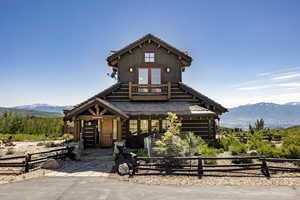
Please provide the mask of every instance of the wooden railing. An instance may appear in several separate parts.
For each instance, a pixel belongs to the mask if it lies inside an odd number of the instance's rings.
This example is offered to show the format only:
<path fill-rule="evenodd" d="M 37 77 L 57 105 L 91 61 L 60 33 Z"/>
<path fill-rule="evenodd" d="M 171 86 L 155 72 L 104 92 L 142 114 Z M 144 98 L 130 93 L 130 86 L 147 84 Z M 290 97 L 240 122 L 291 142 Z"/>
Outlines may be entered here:
<path fill-rule="evenodd" d="M 131 82 L 129 82 L 129 99 L 134 100 L 167 100 L 171 98 L 171 83 L 169 82 L 166 84 L 134 84 Z"/>
<path fill-rule="evenodd" d="M 270 163 L 280 163 L 300 163 L 300 159 L 284 159 L 268 158 L 256 156 L 250 156 L 218 157 L 208 157 L 196 156 L 194 157 L 137 157 L 135 158 L 138 164 L 133 171 L 136 172 L 131 175 L 149 175 L 147 174 L 156 175 L 195 175 L 201 178 L 207 172 L 217 172 L 234 173 L 238 171 L 246 172 L 252 170 L 259 170 L 265 177 L 270 178 L 272 172 L 276 173 L 277 171 L 290 173 L 295 172 L 300 172 L 300 167 L 296 165 L 295 167 L 275 166 Z M 217 160 L 230 160 L 241 161 L 241 164 L 217 164 Z M 214 161 L 215 164 L 209 164 L 209 161 Z"/>
<path fill-rule="evenodd" d="M 41 163 L 45 162 L 50 159 L 63 159 L 71 155 L 73 148 L 71 147 L 62 147 L 64 148 L 60 148 L 42 152 L 30 153 L 29 153 L 25 155 L 17 156 L 13 156 L 0 158 L 0 175 L 5 175 L 20 174 L 29 172 L 31 170 L 37 169 L 39 168 Z"/>

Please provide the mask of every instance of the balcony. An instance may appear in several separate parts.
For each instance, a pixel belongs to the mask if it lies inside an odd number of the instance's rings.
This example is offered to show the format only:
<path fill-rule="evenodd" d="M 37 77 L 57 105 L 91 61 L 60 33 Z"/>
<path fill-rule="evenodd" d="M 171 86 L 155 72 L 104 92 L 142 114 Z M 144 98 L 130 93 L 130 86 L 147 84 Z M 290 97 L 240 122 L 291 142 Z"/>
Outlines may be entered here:
<path fill-rule="evenodd" d="M 166 101 L 170 99 L 171 97 L 171 83 L 169 82 L 166 84 L 134 84 L 130 82 L 129 83 L 129 99 L 133 101 Z"/>

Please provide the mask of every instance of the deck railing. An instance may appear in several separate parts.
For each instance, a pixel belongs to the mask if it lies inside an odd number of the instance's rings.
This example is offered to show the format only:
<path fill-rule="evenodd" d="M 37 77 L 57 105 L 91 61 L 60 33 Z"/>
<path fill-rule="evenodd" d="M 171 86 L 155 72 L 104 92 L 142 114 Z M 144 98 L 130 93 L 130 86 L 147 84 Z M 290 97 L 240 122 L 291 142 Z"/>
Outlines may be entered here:
<path fill-rule="evenodd" d="M 171 95 L 171 83 L 169 82 L 165 84 L 134 84 L 131 82 L 129 82 L 129 98 L 132 100 L 166 100 L 170 99 Z"/>

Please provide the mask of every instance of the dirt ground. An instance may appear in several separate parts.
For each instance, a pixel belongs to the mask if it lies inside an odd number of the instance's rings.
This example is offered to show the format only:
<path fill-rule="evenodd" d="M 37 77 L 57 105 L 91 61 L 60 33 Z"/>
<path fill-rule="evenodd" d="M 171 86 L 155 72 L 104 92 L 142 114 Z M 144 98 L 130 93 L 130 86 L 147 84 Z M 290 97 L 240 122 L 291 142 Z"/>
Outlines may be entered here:
<path fill-rule="evenodd" d="M 45 151 L 52 149 L 50 148 L 45 146 L 49 141 L 38 141 L 34 142 L 13 142 L 14 146 L 5 146 L 1 148 L 0 149 L 0 157 L 9 156 L 23 155 L 27 153 L 31 153 Z M 13 152 L 14 153 L 10 155 L 6 155 L 8 154 L 7 152 L 11 149 Z M 51 142 L 58 143 L 56 144 L 63 142 L 61 141 L 51 141 Z"/>

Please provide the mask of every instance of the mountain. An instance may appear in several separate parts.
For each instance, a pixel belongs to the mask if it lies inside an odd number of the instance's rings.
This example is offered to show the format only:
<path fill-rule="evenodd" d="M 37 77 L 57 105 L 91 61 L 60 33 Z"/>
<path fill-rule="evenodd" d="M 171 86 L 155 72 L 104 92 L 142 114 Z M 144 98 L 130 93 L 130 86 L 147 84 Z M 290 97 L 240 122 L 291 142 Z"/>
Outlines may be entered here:
<path fill-rule="evenodd" d="M 0 115 L 1 115 L 6 112 L 8 112 L 12 113 L 16 115 L 27 115 L 31 116 L 48 117 L 60 117 L 64 116 L 60 113 L 54 112 L 47 112 L 32 110 L 23 109 L 9 108 L 0 107 Z"/>
<path fill-rule="evenodd" d="M 69 109 L 73 107 L 71 106 L 56 106 L 45 104 L 34 104 L 30 105 L 25 105 L 13 107 L 11 107 L 15 109 L 30 110 L 46 112 L 51 112 L 60 113 L 62 114 L 64 109 Z"/>
<path fill-rule="evenodd" d="M 284 128 L 300 124 L 300 102 L 293 102 L 284 104 L 267 103 L 263 103 L 249 104 L 236 107 L 229 109 L 229 112 L 225 113 L 221 117 L 220 125 L 222 126 L 234 128 L 235 127 L 246 129 L 248 128 L 250 122 L 253 126 L 257 119 L 263 118 L 265 122 L 265 126 L 271 128 Z"/>
<path fill-rule="evenodd" d="M 283 105 L 295 105 L 300 106 L 300 102 L 290 102 L 285 104 Z"/>

